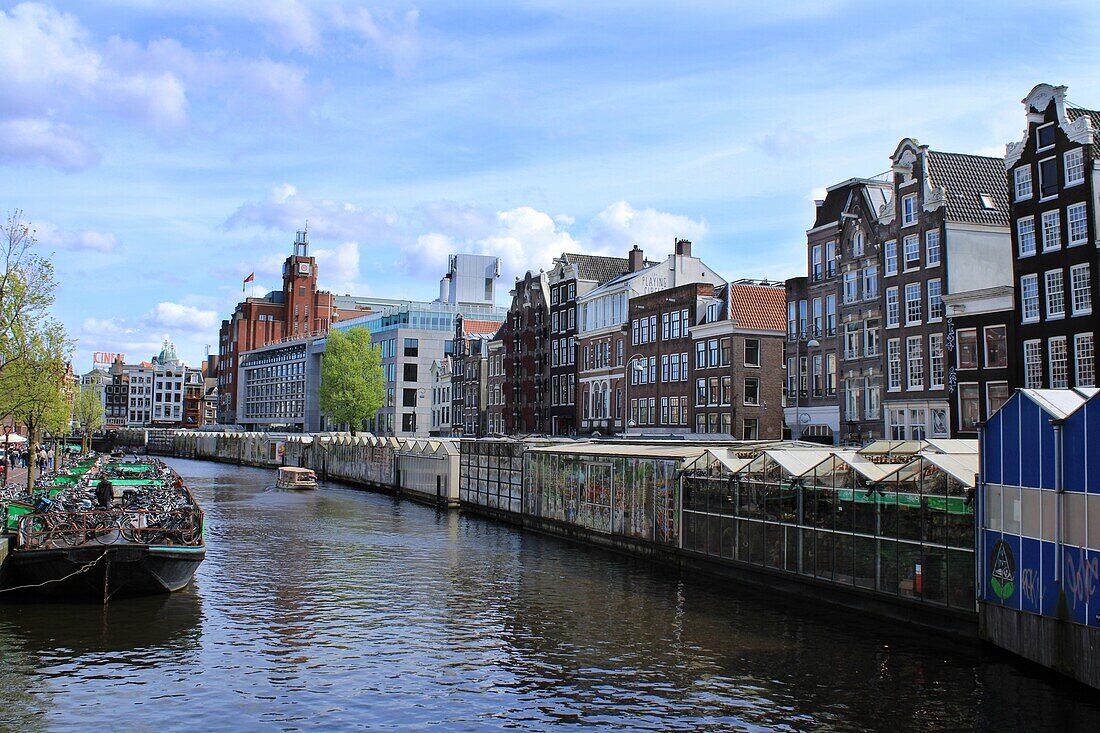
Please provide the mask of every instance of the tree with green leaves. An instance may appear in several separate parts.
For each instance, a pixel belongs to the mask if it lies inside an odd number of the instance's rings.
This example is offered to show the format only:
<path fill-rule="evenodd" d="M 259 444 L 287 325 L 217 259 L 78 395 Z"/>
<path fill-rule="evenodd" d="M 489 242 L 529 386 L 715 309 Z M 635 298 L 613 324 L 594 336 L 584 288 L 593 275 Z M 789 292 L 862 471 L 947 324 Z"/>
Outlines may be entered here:
<path fill-rule="evenodd" d="M 28 491 L 33 487 L 35 463 L 33 459 L 44 433 L 63 435 L 69 428 L 72 411 L 72 394 L 67 355 L 71 345 L 60 326 L 56 325 L 33 339 L 25 357 L 9 365 L 4 374 L 3 413 L 26 425 L 31 459 L 28 465 L 27 482 Z"/>
<path fill-rule="evenodd" d="M 102 387 L 97 384 L 94 385 L 84 385 L 76 395 L 73 411 L 73 419 L 83 430 L 82 444 L 82 452 L 88 452 L 90 448 L 91 435 L 101 429 L 105 423 L 105 413 Z"/>
<path fill-rule="evenodd" d="M 331 330 L 326 337 L 326 346 L 321 365 L 321 379 L 319 391 L 319 403 L 322 413 L 339 425 L 348 425 L 353 435 L 382 406 L 385 392 L 380 350 L 372 344 L 370 331 L 363 327 L 354 327 L 345 332 L 335 329 Z"/>
<path fill-rule="evenodd" d="M 36 355 L 32 353 L 44 332 L 57 326 L 50 316 L 50 308 L 54 305 L 56 286 L 53 263 L 36 251 L 37 242 L 34 229 L 24 219 L 22 211 L 16 210 L 10 213 L 0 232 L 0 381 L 10 365 Z"/>

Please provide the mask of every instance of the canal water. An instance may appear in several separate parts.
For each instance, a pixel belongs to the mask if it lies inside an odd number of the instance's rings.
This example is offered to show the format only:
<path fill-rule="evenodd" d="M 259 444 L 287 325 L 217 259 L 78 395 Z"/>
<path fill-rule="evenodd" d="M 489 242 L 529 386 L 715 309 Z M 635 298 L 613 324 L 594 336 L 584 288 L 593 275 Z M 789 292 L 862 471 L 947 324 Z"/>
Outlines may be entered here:
<path fill-rule="evenodd" d="M 766 731 L 1100 730 L 1100 696 L 971 643 L 946 643 L 853 616 L 714 581 L 685 582 L 660 568 L 484 520 L 329 484 L 310 494 L 271 490 L 272 471 L 173 460 L 206 509 L 208 556 L 190 589 L 171 596 L 113 603 L 108 606 L 0 605 L 0 731 L 90 730 L 165 731 L 539 730 Z"/>

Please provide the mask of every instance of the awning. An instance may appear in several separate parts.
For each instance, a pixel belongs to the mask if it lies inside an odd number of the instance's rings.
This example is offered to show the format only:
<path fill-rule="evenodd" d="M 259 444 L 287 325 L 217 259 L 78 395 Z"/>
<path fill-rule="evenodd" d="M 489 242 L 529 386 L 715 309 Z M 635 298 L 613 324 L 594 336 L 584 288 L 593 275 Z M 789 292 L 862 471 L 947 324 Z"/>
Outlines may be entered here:
<path fill-rule="evenodd" d="M 804 427 L 801 432 L 801 437 L 825 437 L 832 438 L 833 434 L 833 430 L 830 426 L 818 424 L 811 424 Z"/>
<path fill-rule="evenodd" d="M 27 442 L 27 438 L 23 436 L 16 433 L 12 433 L 4 437 L 5 442 L 9 444 L 19 444 Z"/>
<path fill-rule="evenodd" d="M 787 472 L 791 478 L 800 477 L 832 456 L 835 451 L 827 450 L 801 449 L 793 449 L 789 450 L 768 450 L 763 453 Z"/>

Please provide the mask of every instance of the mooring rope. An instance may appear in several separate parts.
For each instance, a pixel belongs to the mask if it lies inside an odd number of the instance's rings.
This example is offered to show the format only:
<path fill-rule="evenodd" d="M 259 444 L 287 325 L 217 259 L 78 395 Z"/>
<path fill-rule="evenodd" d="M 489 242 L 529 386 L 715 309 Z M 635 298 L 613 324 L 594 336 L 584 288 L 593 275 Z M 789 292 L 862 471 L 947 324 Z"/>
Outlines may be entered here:
<path fill-rule="evenodd" d="M 105 550 L 99 557 L 66 576 L 60 578 L 47 580 L 40 583 L 13 587 L 12 588 L 0 589 L 0 593 L 36 588 L 64 581 L 75 576 L 89 571 L 105 557 L 107 553 Z"/>

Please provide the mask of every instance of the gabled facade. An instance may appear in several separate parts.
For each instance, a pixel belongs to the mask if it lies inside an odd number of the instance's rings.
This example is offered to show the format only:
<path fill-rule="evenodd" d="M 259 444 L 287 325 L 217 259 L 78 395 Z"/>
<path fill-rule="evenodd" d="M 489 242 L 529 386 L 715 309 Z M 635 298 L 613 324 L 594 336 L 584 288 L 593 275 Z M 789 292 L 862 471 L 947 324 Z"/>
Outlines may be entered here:
<path fill-rule="evenodd" d="M 952 291 L 969 291 L 1011 284 L 1005 268 L 1010 244 L 1008 227 L 1009 205 L 1000 159 L 935 151 L 909 138 L 900 141 L 892 157 L 892 196 L 879 215 L 882 273 L 883 348 L 885 356 L 884 431 L 886 439 L 952 438 L 957 409 L 955 350 L 952 329 L 945 317 L 943 295 Z"/>
<path fill-rule="evenodd" d="M 431 409 L 429 435 L 433 437 L 450 437 L 452 433 L 452 360 L 449 356 L 433 362 L 430 368 L 431 385 Z"/>
<path fill-rule="evenodd" d="M 549 305 L 549 291 L 546 273 L 533 274 L 529 272 L 522 278 L 518 279 L 511 293 L 512 301 L 506 317 L 507 328 L 503 333 L 505 383 L 504 394 L 506 405 L 504 412 L 504 431 L 511 435 L 541 433 L 548 430 L 549 422 L 546 410 L 548 405 L 549 363 L 548 343 Z"/>
<path fill-rule="evenodd" d="M 1066 104 L 1066 87 L 1039 83 L 1023 100 L 1027 123 L 1022 140 L 1007 145 L 1004 162 L 1012 201 L 1012 247 L 1014 272 L 1017 285 L 1014 306 L 1017 335 L 1012 351 L 1013 373 L 1017 385 L 1027 388 L 1087 387 L 1096 385 L 1095 346 L 1099 321 L 1093 305 L 1097 298 L 1098 248 L 1100 244 L 1100 112 L 1073 107 Z"/>
<path fill-rule="evenodd" d="M 569 435 L 577 432 L 576 401 L 578 310 L 577 299 L 598 286 L 627 272 L 628 260 L 623 258 L 567 253 L 563 253 L 546 274 L 550 294 L 549 313 L 550 384 L 548 413 L 549 421 L 548 431 L 556 435 Z"/>
<path fill-rule="evenodd" d="M 452 436 L 482 437 L 487 433 L 487 420 L 485 408 L 487 404 L 488 372 L 488 341 L 501 326 L 501 322 L 478 320 L 459 315 L 456 321 L 452 360 Z"/>

